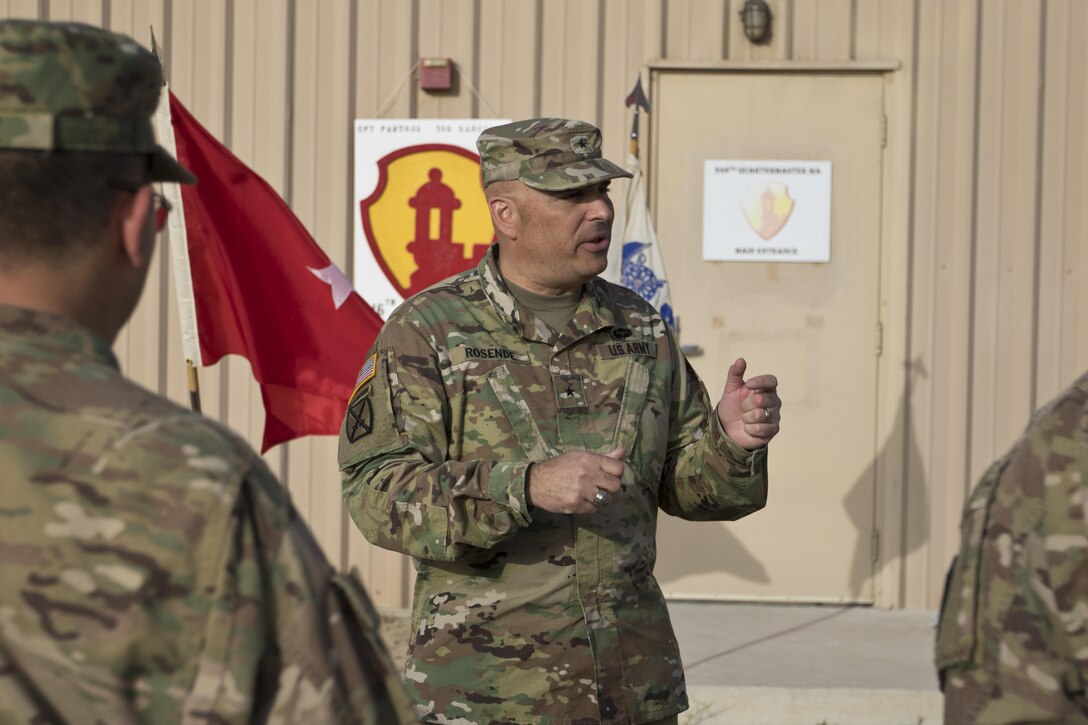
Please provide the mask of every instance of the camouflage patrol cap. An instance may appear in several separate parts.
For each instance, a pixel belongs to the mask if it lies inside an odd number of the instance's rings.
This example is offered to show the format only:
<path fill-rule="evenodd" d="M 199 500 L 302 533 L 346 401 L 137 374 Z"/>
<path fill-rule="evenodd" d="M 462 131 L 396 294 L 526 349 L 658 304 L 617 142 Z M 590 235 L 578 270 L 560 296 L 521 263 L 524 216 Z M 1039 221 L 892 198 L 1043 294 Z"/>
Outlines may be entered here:
<path fill-rule="evenodd" d="M 631 173 L 601 156 L 602 139 L 600 130 L 587 122 L 553 118 L 537 118 L 510 123 L 486 129 L 478 138 L 477 145 L 480 154 L 482 183 L 485 188 L 492 182 L 507 180 L 518 180 L 532 188 L 545 191 L 554 191 L 575 189 L 619 177 L 631 177 Z"/>
<path fill-rule="evenodd" d="M 0 148 L 9 149 L 147 154 L 151 157 L 151 180 L 194 183 L 196 178 L 155 141 L 151 118 L 156 111 L 162 86 L 161 63 L 147 50 L 128 37 L 83 24 L 19 20 L 0 20 Z"/>

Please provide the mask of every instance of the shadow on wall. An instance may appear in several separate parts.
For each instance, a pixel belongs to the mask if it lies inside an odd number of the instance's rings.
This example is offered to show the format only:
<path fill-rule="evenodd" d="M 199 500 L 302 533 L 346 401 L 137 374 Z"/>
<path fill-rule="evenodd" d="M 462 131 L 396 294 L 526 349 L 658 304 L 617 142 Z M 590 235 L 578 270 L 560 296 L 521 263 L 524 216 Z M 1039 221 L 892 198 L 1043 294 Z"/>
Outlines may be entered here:
<path fill-rule="evenodd" d="M 684 547 L 660 547 L 660 537 L 655 573 L 660 582 L 674 582 L 688 575 L 705 573 L 710 571 L 723 572 L 746 581 L 763 584 L 770 583 L 770 577 L 766 568 L 741 541 L 722 524 L 698 523 L 699 551 L 693 551 Z M 669 524 L 683 527 L 684 522 L 673 520 Z M 704 552 L 714 552 L 712 557 Z"/>
<path fill-rule="evenodd" d="M 895 418 L 896 424 L 871 462 L 857 478 L 843 500 L 844 510 L 854 529 L 855 543 L 850 561 L 841 561 L 839 566 L 849 566 L 847 581 L 850 599 L 861 601 L 873 599 L 872 578 L 877 574 L 873 560 L 873 528 L 878 519 L 875 511 L 877 474 L 896 459 L 902 444 L 906 459 L 905 466 L 892 474 L 903 476 L 910 485 L 904 485 L 899 503 L 902 535 L 899 541 L 882 540 L 879 545 L 887 553 L 882 558 L 886 561 L 906 556 L 927 544 L 930 534 L 929 499 L 918 442 L 906 415 L 910 389 L 909 383 L 899 403 Z M 770 572 L 755 554 L 725 525 L 704 523 L 698 524 L 698 551 L 685 546 L 661 546 L 664 535 L 686 524 L 662 515 L 664 520 L 659 522 L 658 557 L 654 573 L 663 585 L 681 580 L 686 576 L 717 572 L 758 584 L 768 584 L 771 580 Z M 920 361 L 910 364 L 910 383 L 926 376 Z M 698 552 L 714 552 L 712 557 Z"/>
<path fill-rule="evenodd" d="M 874 510 L 877 498 L 872 490 L 880 470 L 886 470 L 887 457 L 896 455 L 895 447 L 902 442 L 906 460 L 903 468 L 893 474 L 902 476 L 901 497 L 899 504 L 902 536 L 900 541 L 892 541 L 882 538 L 879 545 L 885 553 L 881 558 L 885 561 L 906 556 L 924 546 L 930 535 L 928 488 L 922 474 L 924 469 L 913 425 L 907 418 L 907 404 L 914 381 L 927 377 L 920 359 L 908 364 L 908 383 L 895 414 L 895 427 L 884 442 L 873 462 L 859 477 L 844 500 L 843 505 L 856 530 L 857 540 L 848 580 L 854 598 L 867 597 L 873 592 L 868 580 L 877 575 L 873 544 L 873 527 L 878 520 L 878 512 Z"/>

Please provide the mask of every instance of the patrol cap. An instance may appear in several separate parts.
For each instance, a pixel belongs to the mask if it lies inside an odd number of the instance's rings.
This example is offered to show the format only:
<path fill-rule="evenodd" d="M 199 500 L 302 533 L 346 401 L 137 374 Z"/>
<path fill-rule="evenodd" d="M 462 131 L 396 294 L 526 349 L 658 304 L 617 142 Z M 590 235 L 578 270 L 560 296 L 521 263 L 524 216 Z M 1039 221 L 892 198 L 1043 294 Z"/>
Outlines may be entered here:
<path fill-rule="evenodd" d="M 477 146 L 480 154 L 482 183 L 485 188 L 494 181 L 518 180 L 532 188 L 544 191 L 555 191 L 576 189 L 620 177 L 631 178 L 631 173 L 614 163 L 603 158 L 601 154 L 602 137 L 600 130 L 587 122 L 554 118 L 537 118 L 496 126 L 486 130 L 478 137 Z"/>
<path fill-rule="evenodd" d="M 155 141 L 151 119 L 156 110 L 162 86 L 161 63 L 147 50 L 128 37 L 83 24 L 19 20 L 0 20 L 0 148 L 53 151 L 114 152 L 151 155 L 151 179 L 195 184 L 196 178 Z"/>

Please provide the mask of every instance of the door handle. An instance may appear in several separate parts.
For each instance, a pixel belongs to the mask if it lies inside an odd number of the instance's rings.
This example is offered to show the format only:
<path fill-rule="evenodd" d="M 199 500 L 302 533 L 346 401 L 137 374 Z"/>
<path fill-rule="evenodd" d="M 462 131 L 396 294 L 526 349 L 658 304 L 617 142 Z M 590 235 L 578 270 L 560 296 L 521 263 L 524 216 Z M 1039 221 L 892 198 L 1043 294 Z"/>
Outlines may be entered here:
<path fill-rule="evenodd" d="M 704 352 L 701 346 L 694 344 L 682 344 L 680 347 L 681 352 L 688 358 L 701 356 Z"/>

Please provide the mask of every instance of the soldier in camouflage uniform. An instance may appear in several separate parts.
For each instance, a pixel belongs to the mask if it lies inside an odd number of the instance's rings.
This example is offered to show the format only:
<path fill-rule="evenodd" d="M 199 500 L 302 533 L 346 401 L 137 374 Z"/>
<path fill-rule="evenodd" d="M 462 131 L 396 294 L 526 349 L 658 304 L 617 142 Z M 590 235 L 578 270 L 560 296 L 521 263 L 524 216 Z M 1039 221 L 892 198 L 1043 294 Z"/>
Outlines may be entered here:
<path fill-rule="evenodd" d="M 406 682 L 425 723 L 671 723 L 687 706 L 682 664 L 662 594 L 653 575 L 657 511 L 695 520 L 735 519 L 762 508 L 767 497 L 766 444 L 777 433 L 780 404 L 773 375 L 743 380 L 744 362 L 738 359 L 716 409 L 659 313 L 630 290 L 602 281 L 613 218 L 607 181 L 630 174 L 600 156 L 601 133 L 589 124 L 558 119 L 536 119 L 488 129 L 479 138 L 483 182 L 498 240 L 479 265 L 406 301 L 388 319 L 361 372 L 345 418 L 339 450 L 347 509 L 371 543 L 413 556 L 417 574 Z"/>
<path fill-rule="evenodd" d="M 415 721 L 409 701 L 377 636 L 374 611 L 356 579 L 334 573 L 284 491 L 255 453 L 230 432 L 123 379 L 109 347 L 138 300 L 165 208 L 156 209 L 151 181 L 195 181 L 154 139 L 150 119 L 160 97 L 161 69 L 153 56 L 130 39 L 84 25 L 0 21 L 0 464 L 4 493 L 0 506 L 0 722 L 347 722 L 390 723 Z"/>
<path fill-rule="evenodd" d="M 1036 415 L 1029 427 L 1007 455 L 992 466 L 968 499 L 963 513 L 961 550 L 949 573 L 941 614 L 935 660 L 945 698 L 945 723 L 958 725 L 976 723 L 1088 723 L 1088 519 L 1085 508 L 1088 503 L 1088 378 L 1088 373 Z"/>

